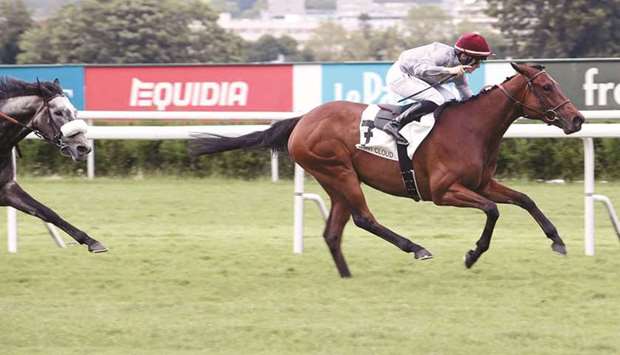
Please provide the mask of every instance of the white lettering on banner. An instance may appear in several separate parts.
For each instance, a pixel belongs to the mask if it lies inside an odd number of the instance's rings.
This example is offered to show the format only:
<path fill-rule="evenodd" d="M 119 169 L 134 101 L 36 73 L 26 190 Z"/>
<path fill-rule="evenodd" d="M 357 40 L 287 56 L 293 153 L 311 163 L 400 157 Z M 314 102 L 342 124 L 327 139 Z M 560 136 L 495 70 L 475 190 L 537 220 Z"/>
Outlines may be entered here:
<path fill-rule="evenodd" d="M 173 104 L 176 106 L 188 106 L 191 101 L 192 97 L 192 89 L 195 83 L 186 83 L 188 90 L 182 91 L 182 83 L 174 83 L 174 91 Z M 182 93 L 184 94 L 182 98 Z"/>
<path fill-rule="evenodd" d="M 383 77 L 375 72 L 362 72 L 362 88 L 361 92 L 358 90 L 350 90 L 344 93 L 343 83 L 334 83 L 334 100 L 343 100 L 367 103 L 385 103 L 390 101 L 387 87 L 384 83 Z"/>
<path fill-rule="evenodd" d="M 595 105 L 595 91 L 598 91 L 598 95 L 596 104 L 600 106 L 604 106 L 608 104 L 608 94 L 610 91 L 616 104 L 620 104 L 620 85 L 612 82 L 602 83 L 594 83 L 594 76 L 599 73 L 599 68 L 589 68 L 585 73 L 585 78 L 583 86 L 585 93 L 585 106 L 591 106 Z"/>
<path fill-rule="evenodd" d="M 387 89 L 383 83 L 383 78 L 376 73 L 372 72 L 363 72 L 363 92 L 364 102 L 377 102 Z"/>
<path fill-rule="evenodd" d="M 249 87 L 247 83 L 241 81 L 227 82 L 145 82 L 133 77 L 130 95 L 130 106 L 143 107 L 149 107 L 154 106 L 161 111 L 165 110 L 168 106 L 173 105 L 177 107 L 192 106 L 243 106 L 247 105 Z"/>
<path fill-rule="evenodd" d="M 219 98 L 219 87 L 217 83 L 211 82 L 207 82 L 202 85 L 199 106 L 212 106 L 216 105 Z"/>
<path fill-rule="evenodd" d="M 153 103 L 159 110 L 163 110 L 172 103 L 172 94 L 173 87 L 172 83 L 157 83 L 152 91 L 154 91 L 153 98 Z"/>

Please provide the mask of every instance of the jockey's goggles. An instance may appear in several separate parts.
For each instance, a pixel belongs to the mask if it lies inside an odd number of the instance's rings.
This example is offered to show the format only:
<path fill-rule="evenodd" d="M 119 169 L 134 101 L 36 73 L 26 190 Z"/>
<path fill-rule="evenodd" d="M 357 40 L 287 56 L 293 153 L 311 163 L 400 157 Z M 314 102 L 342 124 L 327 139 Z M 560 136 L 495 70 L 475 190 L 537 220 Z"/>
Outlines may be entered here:
<path fill-rule="evenodd" d="M 486 58 L 488 57 L 476 57 L 465 54 L 465 57 L 466 59 L 464 64 L 467 65 L 477 65 L 482 62 L 488 59 Z"/>

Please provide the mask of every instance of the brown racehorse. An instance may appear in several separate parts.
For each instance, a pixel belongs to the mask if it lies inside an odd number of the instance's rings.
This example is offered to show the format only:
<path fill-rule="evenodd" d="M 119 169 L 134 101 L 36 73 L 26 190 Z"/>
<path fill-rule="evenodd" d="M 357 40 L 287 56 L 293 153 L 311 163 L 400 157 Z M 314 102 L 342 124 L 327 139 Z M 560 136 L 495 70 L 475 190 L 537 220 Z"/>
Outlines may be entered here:
<path fill-rule="evenodd" d="M 540 120 L 563 129 L 566 134 L 579 131 L 585 119 L 562 92 L 557 83 L 539 66 L 520 65 L 511 63 L 517 74 L 499 85 L 465 101 L 445 105 L 432 131 L 414 154 L 413 163 L 418 189 L 423 200 L 433 201 L 436 205 L 477 208 L 486 214 L 486 224 L 474 250 L 467 251 L 465 258 L 465 266 L 470 268 L 489 247 L 495 224 L 499 216 L 497 203 L 515 204 L 527 210 L 552 242 L 551 249 L 565 256 L 566 248 L 555 227 L 527 195 L 504 186 L 493 178 L 502 137 L 513 121 L 522 116 Z M 368 208 L 360 184 L 363 183 L 391 195 L 407 197 L 398 163 L 358 150 L 360 115 L 367 105 L 356 103 L 339 101 L 324 104 L 315 108 L 303 116 L 277 122 L 268 129 L 235 138 L 216 136 L 195 139 L 190 145 L 190 154 L 199 155 L 252 147 L 270 147 L 274 149 L 288 149 L 290 156 L 318 181 L 328 194 L 332 202 L 329 217 L 323 234 L 341 277 L 347 277 L 351 275 L 341 250 L 341 239 L 344 227 L 351 216 L 357 226 L 388 241 L 407 253 L 414 253 L 415 259 L 428 259 L 433 255 L 423 247 L 399 235 L 378 222 Z"/>

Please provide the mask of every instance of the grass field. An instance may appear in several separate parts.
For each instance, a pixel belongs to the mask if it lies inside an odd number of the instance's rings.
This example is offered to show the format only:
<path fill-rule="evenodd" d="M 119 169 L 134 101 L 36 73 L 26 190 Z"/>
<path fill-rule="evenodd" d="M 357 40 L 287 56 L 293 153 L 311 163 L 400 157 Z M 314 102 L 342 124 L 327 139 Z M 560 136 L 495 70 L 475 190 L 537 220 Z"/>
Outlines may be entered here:
<path fill-rule="evenodd" d="M 32 194 L 111 249 L 107 254 L 89 255 L 83 247 L 56 248 L 39 220 L 20 214 L 19 254 L 6 253 L 3 228 L 0 256 L 0 354 L 486 354 L 620 354 L 620 246 L 602 207 L 598 205 L 596 257 L 583 256 L 583 184 L 560 185 L 514 182 L 508 184 L 529 194 L 555 224 L 568 246 L 569 257 L 553 256 L 547 239 L 524 210 L 503 205 L 491 248 L 470 271 L 462 267 L 463 254 L 476 243 L 485 219 L 480 211 L 438 207 L 390 197 L 368 189 L 368 201 L 376 217 L 384 224 L 428 248 L 436 258 L 422 262 L 350 224 L 345 231 L 344 252 L 354 277 L 348 280 L 340 280 L 321 236 L 322 222 L 315 207 L 307 203 L 305 254 L 292 254 L 292 182 L 247 181 L 212 179 L 147 178 L 142 180 L 100 178 L 96 180 L 24 178 L 20 182 Z M 599 184 L 596 189 L 620 205 L 620 183 Z M 317 184 L 308 181 L 307 191 L 323 193 Z M 3 227 L 6 213 L 0 213 Z"/>

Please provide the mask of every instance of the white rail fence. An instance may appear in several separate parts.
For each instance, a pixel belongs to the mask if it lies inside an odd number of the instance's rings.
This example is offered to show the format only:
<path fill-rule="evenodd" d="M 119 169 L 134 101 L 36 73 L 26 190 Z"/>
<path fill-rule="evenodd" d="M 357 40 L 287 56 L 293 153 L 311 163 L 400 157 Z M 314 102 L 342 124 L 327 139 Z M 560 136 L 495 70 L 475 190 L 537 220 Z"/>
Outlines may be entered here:
<path fill-rule="evenodd" d="M 620 124 L 597 124 L 589 123 L 584 125 L 581 131 L 569 136 L 564 135 L 559 128 L 540 125 L 512 125 L 506 134 L 505 138 L 582 138 L 584 143 L 584 246 L 586 255 L 594 255 L 594 201 L 602 201 L 607 208 L 616 232 L 620 238 L 620 228 L 617 216 L 610 200 L 604 196 L 594 194 L 594 152 L 592 139 L 602 137 L 620 138 Z M 268 125 L 221 125 L 201 126 L 194 125 L 190 126 L 93 126 L 89 128 L 88 138 L 92 140 L 105 139 L 157 140 L 168 139 L 190 139 L 197 133 L 211 133 L 230 136 L 236 136 L 259 130 L 267 129 Z M 221 120 L 241 121 L 246 120 L 271 122 L 277 120 L 299 116 L 301 113 L 287 112 L 131 112 L 81 111 L 78 116 L 91 122 L 98 119 L 115 120 Z M 304 200 L 310 200 L 315 202 L 324 218 L 327 218 L 328 211 L 320 196 L 304 192 L 304 173 L 300 167 L 296 166 L 294 184 L 294 224 L 293 249 L 294 253 L 303 253 L 303 222 Z M 17 252 L 17 228 L 15 212 L 8 208 L 8 244 L 10 252 Z M 588 120 L 611 120 L 620 118 L 620 111 L 581 111 Z M 48 227 L 53 238 L 60 247 L 65 246 L 52 228 Z M 94 177 L 94 151 L 92 155 L 92 173 L 87 174 L 90 178 Z M 272 179 L 274 162 L 272 158 Z M 277 157 L 275 161 L 277 176 Z"/>
<path fill-rule="evenodd" d="M 157 111 L 79 111 L 79 118 L 87 120 L 92 127 L 98 121 L 133 121 L 137 120 L 172 121 L 214 121 L 219 122 L 223 121 L 240 122 L 246 121 L 270 123 L 274 121 L 301 116 L 304 112 L 283 112 L 277 111 L 255 112 L 218 112 L 184 111 L 169 112 Z M 150 132 L 145 132 L 144 127 L 134 126 L 128 126 L 122 129 L 110 125 L 91 130 L 91 139 L 133 139 L 138 140 L 145 139 L 149 140 L 168 139 L 190 139 L 183 135 L 189 133 L 182 127 L 167 126 L 152 127 Z M 620 119 L 618 111 L 609 110 L 605 111 L 582 111 L 589 120 L 597 120 Z M 92 180 L 95 176 L 95 151 L 88 155 L 87 168 L 87 176 Z M 277 181 L 279 177 L 278 168 L 278 154 L 272 154 L 271 166 L 272 180 Z M 211 133 L 227 135 L 235 132 L 236 128 L 229 126 L 216 126 Z M 246 126 L 250 129 L 256 130 L 266 129 L 260 126 Z"/>

